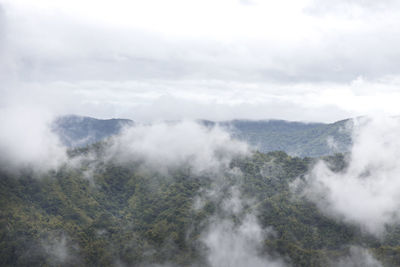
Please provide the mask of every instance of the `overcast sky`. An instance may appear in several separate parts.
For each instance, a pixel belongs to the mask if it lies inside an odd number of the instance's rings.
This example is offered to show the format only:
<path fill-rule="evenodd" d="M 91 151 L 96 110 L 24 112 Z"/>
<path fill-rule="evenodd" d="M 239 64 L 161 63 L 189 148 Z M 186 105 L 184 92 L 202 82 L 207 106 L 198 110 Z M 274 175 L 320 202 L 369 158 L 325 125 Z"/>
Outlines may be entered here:
<path fill-rule="evenodd" d="M 237 118 L 260 119 L 278 119 L 331 122 L 349 117 L 376 113 L 394 115 L 400 115 L 400 1 L 390 0 L 278 0 L 167 0 L 126 1 L 120 0 L 0 0 L 0 72 L 1 90 L 0 107 L 20 106 L 44 109 L 55 114 L 79 114 L 102 118 L 121 117 L 144 121 L 202 118 L 216 120 Z"/>

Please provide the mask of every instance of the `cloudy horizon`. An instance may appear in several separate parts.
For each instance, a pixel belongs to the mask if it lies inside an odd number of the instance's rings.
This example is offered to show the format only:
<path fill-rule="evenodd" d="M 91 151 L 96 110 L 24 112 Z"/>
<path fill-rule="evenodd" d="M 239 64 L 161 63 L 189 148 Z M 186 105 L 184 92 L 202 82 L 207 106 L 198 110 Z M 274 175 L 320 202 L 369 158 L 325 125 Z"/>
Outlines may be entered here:
<path fill-rule="evenodd" d="M 341 0 L 329 1 L 309 0 L 276 2 L 256 0 L 183 1 L 179 0 L 163 1 L 51 1 L 3 0 L 0 4 L 0 79 L 2 83 L 0 108 L 19 107 L 44 110 L 53 114 L 76 114 L 104 118 L 118 117 L 142 121 L 193 119 L 225 120 L 234 119 L 277 119 L 328 122 L 365 115 L 399 115 L 400 83 L 400 42 L 398 25 L 400 18 L 400 4 L 395 1 Z"/>

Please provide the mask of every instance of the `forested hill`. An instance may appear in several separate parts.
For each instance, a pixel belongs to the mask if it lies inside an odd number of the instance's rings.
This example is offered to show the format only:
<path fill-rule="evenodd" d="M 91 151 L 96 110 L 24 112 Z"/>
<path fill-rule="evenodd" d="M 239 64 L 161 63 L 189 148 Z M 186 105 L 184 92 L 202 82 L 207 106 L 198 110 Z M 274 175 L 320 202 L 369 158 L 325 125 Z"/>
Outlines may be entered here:
<path fill-rule="evenodd" d="M 53 131 L 59 136 L 63 144 L 69 147 L 81 147 L 92 144 L 111 136 L 119 133 L 124 126 L 133 126 L 133 121 L 126 119 L 109 119 L 105 120 L 88 117 L 72 115 L 58 117 L 53 123 L 52 126 Z"/>
<path fill-rule="evenodd" d="M 232 136 L 240 140 L 247 142 L 257 150 L 264 153 L 280 150 L 295 156 L 305 156 L 314 157 L 326 155 L 331 155 L 338 152 L 347 152 L 351 144 L 351 137 L 349 126 L 351 127 L 351 120 L 344 120 L 329 124 L 319 123 L 313 123 L 293 122 L 281 120 L 261 120 L 257 121 L 247 120 L 234 120 L 219 122 L 218 124 L 230 132 Z M 53 124 L 53 130 L 59 135 L 62 142 L 69 147 L 80 147 L 97 142 L 103 139 L 119 133 L 124 126 L 133 126 L 134 122 L 130 120 L 122 119 L 101 120 L 89 117 L 71 116 L 64 116 L 57 119 Z M 215 122 L 202 120 L 198 122 L 207 125 L 214 125 L 218 123 Z"/>
<path fill-rule="evenodd" d="M 284 151 L 290 155 L 315 157 L 334 154 L 338 152 L 344 153 L 348 151 L 351 144 L 351 120 L 344 120 L 329 124 L 319 123 L 314 123 L 292 122 L 280 120 L 257 121 L 243 120 L 234 120 L 221 123 L 224 127 L 230 127 L 233 136 L 250 144 L 255 147 L 261 152 L 279 151 Z"/>
<path fill-rule="evenodd" d="M 92 158 L 79 167 L 65 167 L 39 175 L 26 171 L 12 174 L 0 170 L 0 266 L 214 266 L 245 266 L 240 264 L 250 263 L 246 266 L 380 266 L 367 264 L 370 256 L 356 258 L 352 265 L 355 247 L 363 247 L 387 266 L 400 266 L 400 232 L 398 227 L 390 229 L 385 237 L 377 238 L 362 232 L 360 228 L 346 224 L 326 216 L 312 203 L 303 198 L 297 198 L 289 186 L 296 179 L 305 175 L 313 160 L 291 157 L 283 152 L 275 152 L 267 154 L 256 153 L 249 157 L 233 160 L 227 172 L 211 173 L 196 173 L 184 166 L 172 168 L 167 172 L 158 172 L 143 165 L 139 162 L 123 165 Z M 337 155 L 326 159 L 337 172 L 345 166 L 343 156 Z M 98 146 L 75 151 L 75 157 L 80 157 L 94 149 L 101 152 L 102 148 Z"/>

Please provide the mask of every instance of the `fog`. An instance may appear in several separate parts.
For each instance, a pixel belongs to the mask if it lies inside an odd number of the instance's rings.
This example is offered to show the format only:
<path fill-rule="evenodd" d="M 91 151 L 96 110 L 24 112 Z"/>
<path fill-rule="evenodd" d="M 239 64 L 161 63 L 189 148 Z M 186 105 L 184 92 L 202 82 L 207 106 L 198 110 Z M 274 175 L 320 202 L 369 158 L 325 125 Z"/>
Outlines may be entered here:
<path fill-rule="evenodd" d="M 16 106 L 14 107 L 0 108 L 0 123 L 1 127 L 0 136 L 0 162 L 3 168 L 12 171 L 23 168 L 32 168 L 37 171 L 45 171 L 59 167 L 63 163 L 67 160 L 66 149 L 61 144 L 57 135 L 52 132 L 50 126 L 54 117 L 45 110 L 36 108 L 30 108 L 22 106 Z"/>
<path fill-rule="evenodd" d="M 262 252 L 263 248 L 263 243 L 265 239 L 274 235 L 274 232 L 272 228 L 263 229 L 258 222 L 255 212 L 244 212 L 243 206 L 247 201 L 252 201 L 240 195 L 238 188 L 234 187 L 231 190 L 231 195 L 222 203 L 221 210 L 211 219 L 207 229 L 202 235 L 201 240 L 207 249 L 207 258 L 211 267 L 229 267 L 252 266 L 257 267 L 266 266 L 277 267 L 290 266 L 281 259 L 274 257 Z M 235 220 L 233 216 L 239 216 L 240 220 Z"/>
<path fill-rule="evenodd" d="M 190 121 L 182 121 L 184 122 L 164 123 L 162 122 L 149 125 L 140 125 L 127 128 L 119 135 L 110 140 L 110 146 L 105 150 L 106 158 L 121 163 L 136 161 L 142 162 L 149 167 L 163 171 L 176 167 L 184 166 L 186 168 L 190 168 L 196 173 L 217 171 L 221 168 L 227 168 L 232 158 L 241 156 L 242 157 L 250 154 L 249 146 L 246 143 L 235 140 L 230 137 L 229 133 L 217 127 L 209 128 L 198 123 Z"/>
<path fill-rule="evenodd" d="M 79 253 L 79 247 L 71 241 L 70 237 L 66 233 L 61 232 L 52 231 L 54 232 L 48 232 L 46 236 L 42 238 L 41 243 L 42 248 L 44 252 L 50 259 L 50 264 L 55 265 L 67 265 L 80 264 Z"/>
<path fill-rule="evenodd" d="M 258 254 L 262 246 L 265 234 L 263 230 L 256 221 L 257 219 L 252 215 L 247 215 L 238 227 L 234 225 L 233 221 L 227 220 L 222 220 L 211 223 L 209 232 L 204 236 L 203 241 L 209 250 L 208 259 L 212 267 L 222 267 L 227 266 L 231 267 L 250 266 L 258 267 L 265 266 L 277 267 L 280 266 L 286 266 L 281 259 L 273 259 L 266 255 L 263 256 Z"/>
<path fill-rule="evenodd" d="M 400 193 L 400 166 L 399 162 L 400 154 L 400 142 L 398 136 L 400 129 L 400 122 L 398 117 L 374 117 L 372 118 L 361 118 L 355 121 L 353 136 L 353 146 L 348 161 L 348 167 L 340 172 L 333 172 L 326 163 L 321 161 L 314 167 L 306 178 L 306 188 L 303 193 L 311 200 L 315 202 L 323 213 L 337 218 L 349 223 L 361 226 L 363 230 L 378 236 L 384 233 L 386 224 L 399 223 Z"/>

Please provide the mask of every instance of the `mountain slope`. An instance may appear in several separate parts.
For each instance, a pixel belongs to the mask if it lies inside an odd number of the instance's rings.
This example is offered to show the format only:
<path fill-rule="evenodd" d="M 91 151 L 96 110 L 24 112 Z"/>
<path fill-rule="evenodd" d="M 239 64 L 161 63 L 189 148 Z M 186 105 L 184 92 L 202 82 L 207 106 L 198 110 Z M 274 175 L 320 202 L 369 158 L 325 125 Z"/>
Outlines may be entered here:
<path fill-rule="evenodd" d="M 69 147 L 79 147 L 89 145 L 111 136 L 119 133 L 123 127 L 134 125 L 133 121 L 126 119 L 111 119 L 103 120 L 89 117 L 85 117 L 73 115 L 69 115 L 67 116 L 61 116 L 54 121 L 52 127 L 53 131 L 59 136 L 62 143 Z"/>
<path fill-rule="evenodd" d="M 336 122 L 331 124 L 319 123 L 313 123 L 293 122 L 281 120 L 262 120 L 258 121 L 244 120 L 237 120 L 218 122 L 201 120 L 200 123 L 208 127 L 218 125 L 230 132 L 232 136 L 240 140 L 247 142 L 257 150 L 264 153 L 280 150 L 295 156 L 304 156 L 315 157 L 333 154 L 339 152 L 347 152 L 351 144 L 351 135 L 349 127 L 351 124 L 351 120 L 345 120 Z M 119 119 L 101 120 L 89 117 L 71 116 L 64 116 L 59 118 L 54 122 L 53 127 L 54 131 L 59 135 L 62 142 L 69 147 L 79 147 L 94 143 L 119 133 L 124 126 L 133 126 L 135 122 L 125 119 Z"/>
<path fill-rule="evenodd" d="M 332 154 L 339 152 L 347 152 L 351 144 L 351 120 L 345 120 L 336 122 L 331 124 L 317 123 L 312 123 L 292 122 L 280 120 L 257 121 L 241 120 L 228 121 L 221 124 L 229 128 L 233 136 L 250 144 L 255 147 L 261 152 L 267 152 L 281 150 L 291 155 L 315 157 Z"/>
<path fill-rule="evenodd" d="M 8 174 L 0 170 L 0 205 L 5 208 L 0 214 L 0 266 L 216 266 L 207 255 L 219 252 L 206 249 L 203 243 L 208 231 L 225 225 L 227 220 L 240 224 L 248 214 L 255 213 L 260 225 L 267 233 L 272 226 L 273 234 L 262 236 L 258 253 L 262 255 L 275 253 L 276 257 L 284 258 L 289 262 L 288 266 L 331 266 L 329 261 L 349 257 L 349 246 L 363 246 L 388 266 L 399 266 L 400 232 L 397 227 L 384 238 L 380 239 L 366 235 L 356 227 L 325 216 L 314 204 L 302 198 L 296 198 L 290 190 L 290 183 L 307 172 L 312 160 L 291 157 L 281 151 L 266 154 L 256 153 L 250 158 L 234 160 L 231 165 L 244 175 L 238 178 L 230 172 L 220 173 L 222 182 L 217 195 L 206 195 L 207 189 L 215 188 L 215 175 L 194 175 L 186 168 L 175 168 L 164 174 L 155 172 L 143 166 L 130 164 L 125 166 L 108 163 L 93 169 L 89 181 L 85 164 L 78 169 L 64 168 L 34 178 L 28 173 L 21 175 Z M 253 199 L 249 202 L 243 201 L 242 213 L 226 213 L 226 205 L 235 195 L 231 188 L 236 188 L 244 199 Z M 337 156 L 326 159 L 341 164 L 343 157 Z M 202 194 L 205 202 L 201 206 L 193 204 Z M 248 240 L 237 239 L 233 245 L 242 242 L 248 245 Z M 230 235 L 236 235 L 237 231 L 231 231 Z"/>

